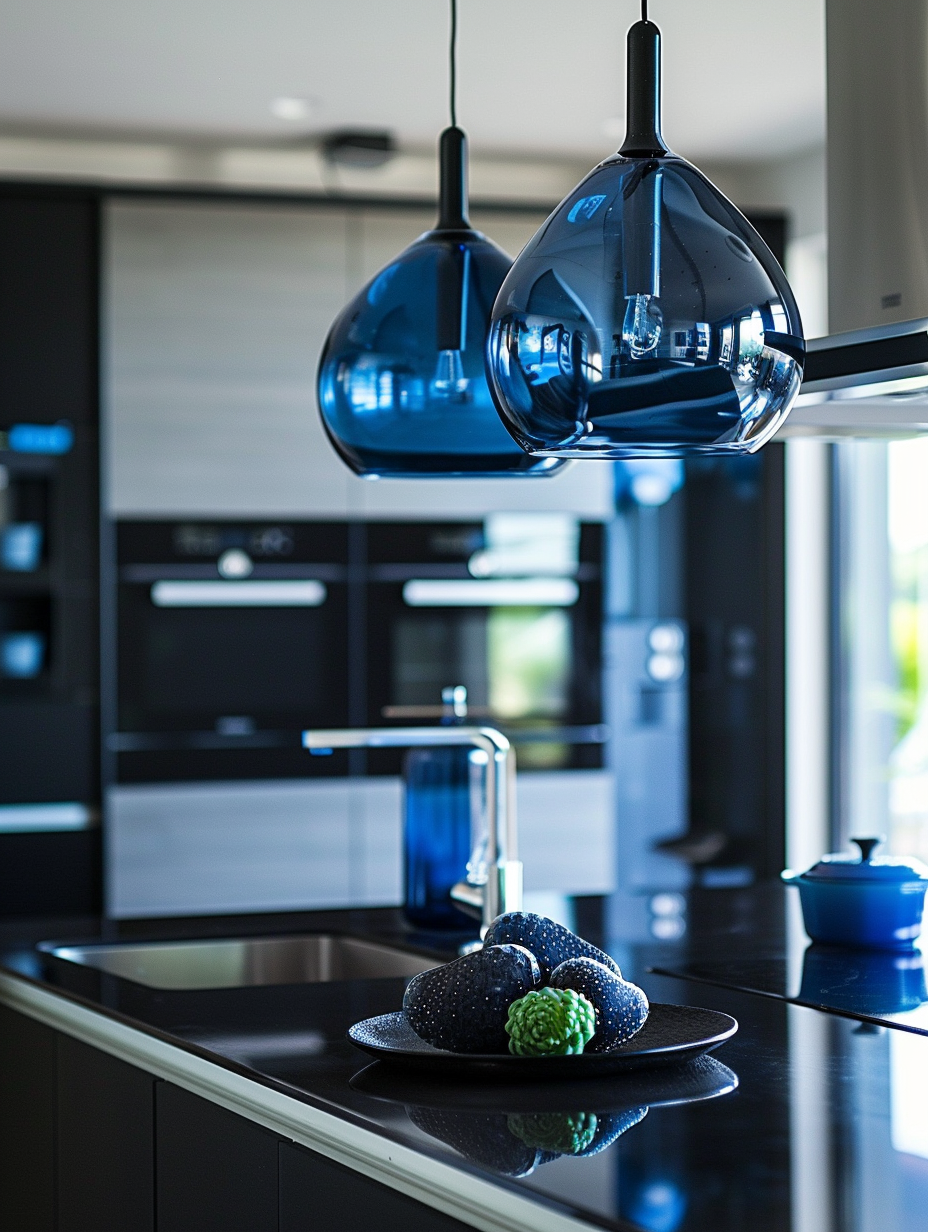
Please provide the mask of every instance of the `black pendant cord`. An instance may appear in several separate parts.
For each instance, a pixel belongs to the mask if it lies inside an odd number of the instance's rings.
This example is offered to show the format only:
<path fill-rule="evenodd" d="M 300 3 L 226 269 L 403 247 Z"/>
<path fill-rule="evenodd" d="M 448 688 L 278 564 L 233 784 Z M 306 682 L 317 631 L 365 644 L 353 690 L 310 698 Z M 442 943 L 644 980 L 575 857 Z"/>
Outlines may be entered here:
<path fill-rule="evenodd" d="M 450 86 L 449 94 L 451 125 L 441 133 L 439 145 L 440 180 L 439 189 L 439 214 L 437 230 L 456 230 L 469 229 L 470 225 L 467 212 L 467 135 L 457 126 L 456 95 L 457 77 L 456 68 L 457 14 L 457 0 L 450 0 L 450 12 L 451 18 L 449 48 Z"/>
<path fill-rule="evenodd" d="M 456 51 L 457 29 L 457 0 L 450 0 L 450 29 L 449 52 L 449 91 L 450 97 L 449 101 L 450 121 L 452 127 L 457 127 L 456 98 Z"/>
<path fill-rule="evenodd" d="M 627 157 L 661 157 L 669 152 L 662 139 L 660 121 L 661 86 L 660 75 L 661 63 L 660 32 L 657 26 L 648 20 L 646 0 L 641 1 L 641 21 L 633 24 L 629 30 L 627 42 L 627 124 L 625 140 L 619 152 Z"/>

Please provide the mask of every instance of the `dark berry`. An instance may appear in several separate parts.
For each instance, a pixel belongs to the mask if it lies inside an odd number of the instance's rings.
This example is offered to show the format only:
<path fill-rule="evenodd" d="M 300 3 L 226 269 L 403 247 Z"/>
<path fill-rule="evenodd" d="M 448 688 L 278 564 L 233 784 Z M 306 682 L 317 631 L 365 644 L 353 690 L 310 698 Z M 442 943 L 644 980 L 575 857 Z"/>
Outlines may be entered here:
<path fill-rule="evenodd" d="M 530 952 L 519 945 L 498 945 L 485 948 L 419 974 L 407 986 L 402 1007 L 414 1032 L 433 1046 L 457 1052 L 508 1053 L 509 1038 L 505 1029 L 509 1006 L 541 983 L 539 966 Z"/>
<path fill-rule="evenodd" d="M 547 983 L 553 969 L 568 959 L 583 957 L 594 959 L 621 977 L 621 970 L 611 957 L 596 947 L 577 936 L 563 925 L 534 913 L 517 911 L 498 916 L 491 925 L 486 935 L 485 946 L 512 944 L 524 946 L 535 956 L 541 969 L 543 981 Z"/>
<path fill-rule="evenodd" d="M 596 1018 L 596 1032 L 585 1048 L 587 1052 L 606 1052 L 620 1046 L 632 1038 L 643 1026 L 649 1011 L 647 997 L 639 987 L 623 979 L 599 962 L 585 957 L 566 960 L 554 969 L 550 978 L 550 987 L 557 989 L 568 989 L 583 995 L 593 1005 Z"/>

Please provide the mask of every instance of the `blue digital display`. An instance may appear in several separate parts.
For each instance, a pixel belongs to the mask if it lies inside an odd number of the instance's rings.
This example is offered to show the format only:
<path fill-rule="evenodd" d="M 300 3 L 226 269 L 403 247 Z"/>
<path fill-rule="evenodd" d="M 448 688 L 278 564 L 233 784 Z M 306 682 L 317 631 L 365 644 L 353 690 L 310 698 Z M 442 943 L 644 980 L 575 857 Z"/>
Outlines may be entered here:
<path fill-rule="evenodd" d="M 11 427 L 7 435 L 8 448 L 14 452 L 51 455 L 62 455 L 68 453 L 73 446 L 74 434 L 70 425 L 63 423 L 48 425 L 21 423 Z"/>

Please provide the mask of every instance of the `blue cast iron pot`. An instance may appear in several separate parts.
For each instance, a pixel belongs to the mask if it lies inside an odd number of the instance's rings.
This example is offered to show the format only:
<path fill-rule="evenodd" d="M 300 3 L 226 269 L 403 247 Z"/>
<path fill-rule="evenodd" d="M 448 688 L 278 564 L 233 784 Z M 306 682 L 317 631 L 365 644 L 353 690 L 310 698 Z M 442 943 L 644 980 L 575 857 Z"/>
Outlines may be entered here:
<path fill-rule="evenodd" d="M 781 875 L 783 882 L 799 887 L 805 929 L 811 939 L 816 942 L 876 949 L 911 950 L 921 931 L 925 894 L 928 883 L 928 869 L 919 860 L 888 857 L 873 858 L 873 851 L 883 840 L 879 838 L 852 839 L 860 849 L 860 860 L 845 854 L 828 855 L 807 871 L 801 873 L 785 870 Z"/>

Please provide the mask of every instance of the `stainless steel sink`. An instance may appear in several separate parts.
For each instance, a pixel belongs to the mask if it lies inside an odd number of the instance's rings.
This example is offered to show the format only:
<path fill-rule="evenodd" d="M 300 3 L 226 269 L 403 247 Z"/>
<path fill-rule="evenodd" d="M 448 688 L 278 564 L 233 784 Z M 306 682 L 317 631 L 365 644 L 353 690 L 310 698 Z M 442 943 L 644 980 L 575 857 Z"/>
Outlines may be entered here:
<path fill-rule="evenodd" d="M 437 965 L 439 961 L 382 944 L 344 935 L 320 933 L 276 937 L 160 942 L 99 944 L 78 946 L 41 946 L 41 950 L 52 957 L 163 990 L 211 989 L 263 985 L 313 983 L 355 979 L 410 977 Z"/>

